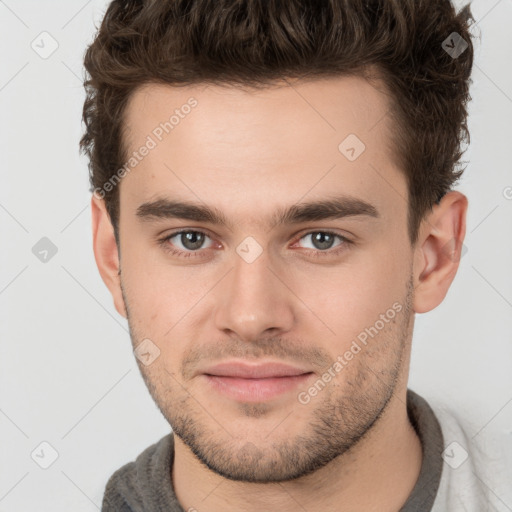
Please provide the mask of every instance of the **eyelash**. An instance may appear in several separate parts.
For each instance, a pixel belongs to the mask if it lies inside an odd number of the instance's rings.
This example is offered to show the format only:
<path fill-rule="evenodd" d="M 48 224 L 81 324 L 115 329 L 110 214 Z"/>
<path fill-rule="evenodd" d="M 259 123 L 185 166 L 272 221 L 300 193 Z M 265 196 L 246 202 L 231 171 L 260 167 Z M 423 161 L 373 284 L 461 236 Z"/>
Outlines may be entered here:
<path fill-rule="evenodd" d="M 188 233 L 197 233 L 202 234 L 210 238 L 208 234 L 202 230 L 182 229 L 169 234 L 158 240 L 159 245 L 167 252 L 174 256 L 185 258 L 196 257 L 202 257 L 201 249 L 194 251 L 183 251 L 172 247 L 168 242 L 177 235 Z M 318 258 L 337 256 L 340 253 L 348 249 L 353 242 L 345 237 L 335 232 L 327 230 L 314 230 L 306 233 L 301 236 L 298 241 L 307 236 L 312 234 L 319 233 L 331 235 L 340 239 L 343 243 L 338 246 L 334 249 L 329 249 L 324 251 L 311 249 L 305 249 L 308 253 L 312 252 L 311 256 Z"/>

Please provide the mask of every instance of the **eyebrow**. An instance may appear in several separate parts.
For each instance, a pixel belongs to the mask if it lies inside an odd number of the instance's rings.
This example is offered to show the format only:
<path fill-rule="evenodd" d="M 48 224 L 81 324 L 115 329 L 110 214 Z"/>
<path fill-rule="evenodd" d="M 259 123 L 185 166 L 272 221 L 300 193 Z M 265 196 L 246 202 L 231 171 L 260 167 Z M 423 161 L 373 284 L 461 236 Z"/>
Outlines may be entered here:
<path fill-rule="evenodd" d="M 342 196 L 333 198 L 311 202 L 294 204 L 287 208 L 278 208 L 267 224 L 272 228 L 278 225 L 295 224 L 311 221 L 316 221 L 349 217 L 357 217 L 380 218 L 380 214 L 375 206 L 363 200 L 349 196 Z M 160 198 L 153 201 L 143 203 L 137 208 L 136 215 L 141 221 L 149 221 L 174 218 L 209 223 L 216 225 L 231 226 L 231 224 L 220 210 L 204 204 Z"/>

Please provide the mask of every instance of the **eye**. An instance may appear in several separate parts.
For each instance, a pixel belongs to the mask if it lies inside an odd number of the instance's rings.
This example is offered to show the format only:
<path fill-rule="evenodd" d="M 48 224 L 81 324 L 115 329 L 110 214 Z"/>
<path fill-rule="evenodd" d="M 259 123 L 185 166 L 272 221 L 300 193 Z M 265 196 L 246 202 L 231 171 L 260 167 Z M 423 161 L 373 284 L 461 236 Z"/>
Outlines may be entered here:
<path fill-rule="evenodd" d="M 324 250 L 331 249 L 333 245 L 335 238 L 342 238 L 341 236 L 334 233 L 322 231 L 317 231 L 315 232 L 311 232 L 302 237 L 301 240 L 305 239 L 310 238 L 313 245 L 312 249 Z"/>
<path fill-rule="evenodd" d="M 182 230 L 167 235 L 158 241 L 165 251 L 177 256 L 186 258 L 193 257 L 199 257 L 204 255 L 204 249 L 214 248 L 215 244 L 211 239 L 208 234 L 200 230 Z M 306 251 L 314 257 L 325 257 L 337 255 L 338 253 L 347 249 L 352 242 L 345 237 L 337 233 L 329 231 L 311 231 L 301 237 L 299 241 L 309 239 L 312 247 L 305 247 Z M 206 239 L 210 240 L 209 246 L 204 246 Z M 339 243 L 335 244 L 335 239 L 339 239 Z"/>
<path fill-rule="evenodd" d="M 165 250 L 177 255 L 183 255 L 184 257 L 195 256 L 200 249 L 206 249 L 210 247 L 203 247 L 206 238 L 210 238 L 205 232 L 197 230 L 184 230 L 172 233 L 159 240 L 159 242 Z"/>
<path fill-rule="evenodd" d="M 340 250 L 340 249 L 329 251 L 331 248 L 342 246 L 341 250 L 345 250 L 346 246 L 352 242 L 345 237 L 336 233 L 328 231 L 311 231 L 299 239 L 302 240 L 310 240 L 312 247 L 306 247 L 306 249 L 310 249 L 317 253 L 323 253 L 328 252 L 328 254 L 337 254 Z M 337 239 L 341 241 L 335 245 L 335 240 Z"/>

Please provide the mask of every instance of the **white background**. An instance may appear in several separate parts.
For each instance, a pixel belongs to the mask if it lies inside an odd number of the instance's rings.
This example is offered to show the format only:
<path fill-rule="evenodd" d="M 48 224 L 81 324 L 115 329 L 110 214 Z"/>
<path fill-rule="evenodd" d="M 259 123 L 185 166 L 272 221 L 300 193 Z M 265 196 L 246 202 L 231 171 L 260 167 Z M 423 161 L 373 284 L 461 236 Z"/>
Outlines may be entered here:
<path fill-rule="evenodd" d="M 99 509 L 105 484 L 111 473 L 169 432 L 169 427 L 149 395 L 135 362 L 125 320 L 118 315 L 97 271 L 92 253 L 87 163 L 78 153 L 83 99 L 82 57 L 108 2 L 102 0 L 44 1 L 0 0 L 0 28 L 3 40 L 0 49 L 0 131 L 1 157 L 0 218 L 3 249 L 0 253 L 0 431 L 1 435 L 0 512 L 41 511 L 91 512 Z M 457 276 L 444 302 L 435 311 L 417 316 L 409 386 L 428 399 L 443 401 L 465 418 L 474 417 L 474 436 L 492 428 L 512 433 L 512 203 L 506 187 L 512 187 L 511 149 L 512 145 L 512 0 L 473 0 L 473 11 L 477 24 L 476 56 L 470 110 L 471 145 L 462 160 L 470 162 L 458 189 L 467 195 L 470 201 L 465 253 Z M 30 45 L 45 30 L 58 42 L 58 48 L 47 60 L 40 57 Z M 30 456 L 46 440 L 58 453 L 58 459 L 47 469 L 42 469 Z M 45 264 L 35 257 L 31 248 L 44 236 L 57 246 L 58 253 Z"/>

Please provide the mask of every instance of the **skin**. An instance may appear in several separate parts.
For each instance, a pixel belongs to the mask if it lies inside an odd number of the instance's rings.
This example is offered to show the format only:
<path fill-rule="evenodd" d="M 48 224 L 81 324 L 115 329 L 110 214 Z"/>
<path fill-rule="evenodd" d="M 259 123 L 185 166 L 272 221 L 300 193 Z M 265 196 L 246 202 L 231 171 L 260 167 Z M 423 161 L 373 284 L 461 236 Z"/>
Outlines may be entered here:
<path fill-rule="evenodd" d="M 442 302 L 458 269 L 460 243 L 449 258 L 446 245 L 465 238 L 467 197 L 453 190 L 422 221 L 417 244 L 411 246 L 407 232 L 407 185 L 389 144 L 388 96 L 359 77 L 341 77 L 309 81 L 281 82 L 279 87 L 257 91 L 203 84 L 181 88 L 152 84 L 136 91 L 126 109 L 126 140 L 130 152 L 140 147 L 156 127 L 193 95 L 199 104 L 120 182 L 119 252 L 103 200 L 92 197 L 94 251 L 98 268 L 120 314 L 128 318 L 133 347 L 148 337 L 161 353 L 149 366 L 138 364 L 151 395 L 175 432 L 175 457 L 170 477 L 183 509 L 217 511 L 305 510 L 396 511 L 405 503 L 418 478 L 422 460 L 421 444 L 407 417 L 406 396 L 414 315 L 432 310 Z M 197 371 L 234 357 L 262 361 L 280 361 L 306 367 L 314 377 L 300 389 L 257 403 L 231 399 L 211 389 Z M 380 217 L 362 216 L 271 226 L 273 212 L 297 203 L 329 198 L 343 193 L 373 204 Z M 140 204 L 163 197 L 197 202 L 219 209 L 232 225 L 228 226 L 173 218 L 141 220 L 136 214 Z M 397 302 L 402 308 L 306 405 L 296 398 L 324 374 L 365 328 L 372 326 Z M 203 245 L 196 250 L 179 235 L 164 243 L 186 253 L 196 252 L 196 258 L 171 255 L 158 240 L 182 228 L 207 232 Z M 337 148 L 348 134 L 357 134 L 367 149 L 352 163 Z M 237 253 L 236 249 L 248 235 L 256 239 L 263 252 L 250 264 Z M 351 245 L 334 236 L 331 248 L 315 244 L 312 234 L 328 230 L 349 238 Z"/>

